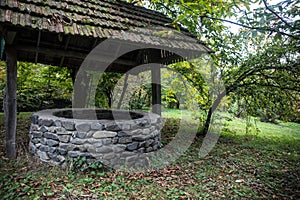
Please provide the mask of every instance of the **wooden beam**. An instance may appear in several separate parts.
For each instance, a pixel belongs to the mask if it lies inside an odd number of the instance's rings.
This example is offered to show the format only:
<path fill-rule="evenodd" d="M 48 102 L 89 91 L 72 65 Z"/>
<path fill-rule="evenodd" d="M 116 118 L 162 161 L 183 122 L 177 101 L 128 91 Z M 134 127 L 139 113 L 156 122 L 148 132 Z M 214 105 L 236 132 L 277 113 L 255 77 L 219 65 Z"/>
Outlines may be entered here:
<path fill-rule="evenodd" d="M 15 159 L 16 157 L 16 134 L 17 114 L 17 104 L 16 100 L 17 82 L 17 64 L 16 53 L 15 49 L 11 48 L 12 47 L 7 47 L 6 50 L 6 83 L 4 99 L 3 103 L 6 133 L 6 157 L 10 159 Z"/>
<path fill-rule="evenodd" d="M 152 88 L 152 112 L 157 114 L 161 115 L 161 79 L 161 66 L 159 65 L 154 65 L 151 69 Z"/>
<path fill-rule="evenodd" d="M 25 51 L 29 52 L 40 53 L 49 55 L 54 56 L 60 56 L 71 57 L 83 59 L 87 56 L 87 54 L 74 51 L 66 51 L 57 49 L 53 49 L 41 47 L 38 48 L 36 47 L 22 45 L 18 45 L 15 47 L 17 51 Z"/>
<path fill-rule="evenodd" d="M 83 53 L 75 51 L 67 50 L 54 49 L 42 47 L 37 48 L 37 47 L 21 45 L 18 45 L 15 47 L 17 51 L 23 51 L 36 53 L 40 53 L 52 56 L 65 57 L 77 58 L 81 59 L 85 59 L 88 54 L 89 53 Z M 95 56 L 90 58 L 92 62 L 104 63 L 111 64 L 109 59 L 106 57 L 105 56 L 101 57 L 99 56 L 98 58 L 95 54 Z M 129 60 L 123 59 L 117 59 L 115 62 L 115 63 L 125 65 L 133 66 L 137 66 L 139 64 L 137 63 Z"/>

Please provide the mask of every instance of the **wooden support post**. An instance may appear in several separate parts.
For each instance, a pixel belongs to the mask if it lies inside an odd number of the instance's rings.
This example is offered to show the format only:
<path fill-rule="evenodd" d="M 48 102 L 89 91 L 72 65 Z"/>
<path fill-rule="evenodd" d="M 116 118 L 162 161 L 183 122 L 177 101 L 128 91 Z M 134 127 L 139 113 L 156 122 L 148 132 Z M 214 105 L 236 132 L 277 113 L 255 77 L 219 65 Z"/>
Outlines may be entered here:
<path fill-rule="evenodd" d="M 157 114 L 161 115 L 161 74 L 160 65 L 155 65 L 155 66 L 151 68 L 152 87 L 152 112 Z"/>
<path fill-rule="evenodd" d="M 17 114 L 17 103 L 16 99 L 17 83 L 17 64 L 16 51 L 12 48 L 7 46 L 6 51 L 6 83 L 4 101 L 3 100 L 4 113 L 6 132 L 6 157 L 10 159 L 15 159 L 16 157 L 16 136 Z"/>

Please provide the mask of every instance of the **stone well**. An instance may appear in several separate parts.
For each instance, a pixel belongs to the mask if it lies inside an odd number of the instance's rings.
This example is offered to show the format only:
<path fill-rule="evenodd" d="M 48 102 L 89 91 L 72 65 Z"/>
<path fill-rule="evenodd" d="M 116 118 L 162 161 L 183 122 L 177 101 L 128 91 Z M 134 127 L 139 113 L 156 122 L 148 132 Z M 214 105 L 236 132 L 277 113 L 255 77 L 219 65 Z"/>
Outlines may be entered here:
<path fill-rule="evenodd" d="M 144 165 L 144 155 L 155 151 L 161 147 L 160 136 L 161 124 L 161 120 L 160 116 L 152 113 L 127 111 L 98 109 L 94 110 L 90 109 L 52 109 L 50 110 L 45 110 L 35 113 L 31 117 L 30 140 L 30 152 L 41 160 L 45 162 L 57 165 L 65 165 L 68 158 L 85 157 L 91 160 L 101 161 L 104 165 L 115 168 L 123 166 L 140 166 Z"/>

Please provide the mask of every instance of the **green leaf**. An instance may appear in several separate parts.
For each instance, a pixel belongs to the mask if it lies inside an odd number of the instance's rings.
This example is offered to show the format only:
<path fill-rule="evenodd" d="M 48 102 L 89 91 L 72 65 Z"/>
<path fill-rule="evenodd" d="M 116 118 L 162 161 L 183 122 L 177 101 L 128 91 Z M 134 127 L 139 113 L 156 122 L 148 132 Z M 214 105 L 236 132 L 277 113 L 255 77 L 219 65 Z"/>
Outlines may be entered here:
<path fill-rule="evenodd" d="M 257 30 L 253 30 L 252 33 L 252 37 L 256 37 L 258 33 L 258 31 Z"/>
<path fill-rule="evenodd" d="M 187 17 L 187 13 L 182 14 L 184 15 L 180 15 L 173 21 L 173 25 L 174 23 L 175 25 L 181 21 L 182 20 L 186 18 Z"/>

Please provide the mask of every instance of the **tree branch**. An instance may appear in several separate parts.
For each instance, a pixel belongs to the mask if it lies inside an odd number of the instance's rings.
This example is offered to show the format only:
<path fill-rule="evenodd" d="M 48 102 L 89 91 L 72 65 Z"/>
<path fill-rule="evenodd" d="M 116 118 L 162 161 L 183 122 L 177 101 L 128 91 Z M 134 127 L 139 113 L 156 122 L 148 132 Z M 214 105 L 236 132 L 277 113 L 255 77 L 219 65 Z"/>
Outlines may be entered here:
<path fill-rule="evenodd" d="M 178 13 L 176 13 L 176 12 L 172 10 L 167 6 L 163 3 L 161 2 L 156 3 L 158 4 L 168 11 L 168 12 L 172 14 L 173 18 L 177 18 L 176 17 Z"/>
<path fill-rule="evenodd" d="M 275 32 L 280 34 L 283 35 L 296 39 L 300 38 L 291 34 L 280 31 L 273 28 L 265 27 L 256 27 L 250 26 L 236 22 L 230 20 L 218 18 L 212 17 L 205 15 L 202 15 L 198 16 L 201 20 L 201 18 L 205 18 L 214 20 L 219 21 L 230 23 L 238 26 L 253 30 L 259 30 L 264 31 Z M 183 4 L 182 5 L 183 7 L 188 10 L 192 12 L 195 12 L 192 9 Z"/>
<path fill-rule="evenodd" d="M 286 90 L 291 91 L 300 92 L 300 89 L 297 87 L 289 88 L 291 87 L 276 85 L 261 83 L 254 81 L 256 82 L 252 82 L 239 85 L 239 87 L 246 87 L 252 85 L 260 86 L 262 87 L 273 88 L 277 88 L 284 91 L 284 90 L 288 91 Z"/>
<path fill-rule="evenodd" d="M 280 34 L 283 35 L 296 39 L 300 38 L 299 37 L 283 32 L 272 28 L 266 27 L 255 27 L 246 25 L 236 22 L 229 20 L 212 17 L 206 16 L 199 16 L 200 18 L 203 17 L 201 18 L 206 18 L 219 21 L 230 23 L 238 26 L 253 30 L 257 30 L 266 31 L 275 32 Z"/>
<path fill-rule="evenodd" d="M 273 10 L 268 6 L 266 0 L 263 0 L 263 2 L 267 10 L 268 10 L 283 22 L 288 26 L 291 28 L 295 28 L 293 27 L 285 20 L 280 16 Z"/>

